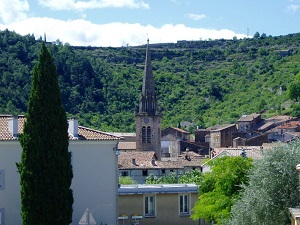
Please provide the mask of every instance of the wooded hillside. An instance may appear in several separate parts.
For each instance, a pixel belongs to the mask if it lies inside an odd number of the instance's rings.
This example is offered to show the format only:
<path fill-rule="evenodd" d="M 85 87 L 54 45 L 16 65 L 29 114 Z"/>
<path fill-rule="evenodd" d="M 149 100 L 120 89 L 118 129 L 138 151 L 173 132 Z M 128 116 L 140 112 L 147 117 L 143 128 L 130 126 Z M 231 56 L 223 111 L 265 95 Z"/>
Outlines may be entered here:
<path fill-rule="evenodd" d="M 234 123 L 243 114 L 259 112 L 264 110 L 264 115 L 288 114 L 292 112 L 290 99 L 288 100 L 287 89 L 289 85 L 300 71 L 300 33 L 274 37 L 263 35 L 257 35 L 253 38 L 238 40 L 180 41 L 176 43 L 158 44 L 150 44 L 153 69 L 160 105 L 163 110 L 163 127 L 170 126 L 177 126 L 180 121 L 189 121 L 205 127 L 225 123 Z M 54 58 L 57 68 L 64 106 L 69 116 L 75 116 L 80 120 L 80 124 L 105 131 L 114 131 L 131 132 L 135 130 L 134 117 L 134 109 L 137 104 L 142 84 L 145 54 L 145 46 L 129 46 L 116 48 L 108 47 L 75 47 L 58 42 L 46 44 Z M 8 30 L 0 31 L 0 114 L 25 114 L 27 105 L 33 66 L 36 61 L 41 44 L 41 39 L 35 40 L 33 35 L 22 36 Z"/>

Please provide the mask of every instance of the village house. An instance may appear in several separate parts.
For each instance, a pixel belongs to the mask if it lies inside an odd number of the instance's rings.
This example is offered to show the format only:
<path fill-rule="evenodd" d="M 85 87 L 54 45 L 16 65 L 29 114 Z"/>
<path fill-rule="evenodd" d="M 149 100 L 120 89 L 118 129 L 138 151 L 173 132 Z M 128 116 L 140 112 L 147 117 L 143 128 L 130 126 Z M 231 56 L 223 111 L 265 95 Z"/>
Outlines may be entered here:
<path fill-rule="evenodd" d="M 262 122 L 261 115 L 262 114 L 258 114 L 252 113 L 254 114 L 246 115 L 241 116 L 239 120 L 238 121 L 238 132 L 247 132 L 257 125 L 261 122 Z"/>
<path fill-rule="evenodd" d="M 170 127 L 166 127 L 168 128 L 162 129 L 161 136 L 161 145 L 162 155 L 166 157 L 176 157 L 179 155 L 181 151 L 185 151 L 185 147 L 184 142 L 189 142 L 190 140 L 190 133 L 186 131 L 179 128 Z"/>
<path fill-rule="evenodd" d="M 263 148 L 260 146 L 241 146 L 237 147 L 219 148 L 216 148 L 213 150 L 211 159 L 203 164 L 202 167 L 202 171 L 203 173 L 211 171 L 210 170 L 209 161 L 212 161 L 218 158 L 226 156 L 236 157 L 240 156 L 249 157 L 255 159 L 260 159 L 262 155 L 263 151 Z"/>
<path fill-rule="evenodd" d="M 118 160 L 119 176 L 129 176 L 139 184 L 143 184 L 146 182 L 146 178 L 151 174 L 154 176 L 159 177 L 170 175 L 170 173 L 174 173 L 177 175 L 183 174 L 187 171 L 195 170 L 196 169 L 201 170 L 201 165 L 204 158 L 193 152 L 186 151 L 182 153 L 176 157 L 164 157 L 159 160 L 158 159 L 155 152 L 152 151 L 144 152 L 139 151 L 129 152 L 120 151 L 120 156 L 119 154 Z"/>
<path fill-rule="evenodd" d="M 146 225 L 154 225 L 152 224 L 161 225 L 169 224 L 176 225 L 199 225 L 201 221 L 195 221 L 190 218 L 191 210 L 198 198 L 198 186 L 193 184 L 171 184 L 143 185 L 139 184 L 137 185 L 121 185 L 118 192 L 119 197 L 118 212 L 119 210 L 118 225 L 137 225 L 141 224 Z"/>
<path fill-rule="evenodd" d="M 232 146 L 232 134 L 236 132 L 237 130 L 236 125 L 234 124 L 230 124 L 228 125 L 223 125 L 211 127 L 206 130 L 209 130 L 210 132 L 209 137 L 208 139 L 210 144 L 210 148 L 214 149 L 215 148 L 223 147 Z"/>
<path fill-rule="evenodd" d="M 74 177 L 72 181 L 72 187 L 74 200 L 73 209 L 72 225 L 77 225 L 88 208 L 93 211 L 93 216 L 97 224 L 101 224 L 113 225 L 117 224 L 117 202 L 118 184 L 117 180 L 118 176 L 117 159 L 116 150 L 120 138 L 110 135 L 106 133 L 78 125 L 77 119 L 69 119 L 69 150 L 72 154 L 72 164 Z M 22 132 L 25 119 L 25 116 L 20 116 L 0 115 L 0 225 L 18 225 L 22 224 L 21 215 L 20 177 L 17 171 L 16 162 L 20 162 L 22 150 L 21 146 L 18 140 L 18 135 Z"/>

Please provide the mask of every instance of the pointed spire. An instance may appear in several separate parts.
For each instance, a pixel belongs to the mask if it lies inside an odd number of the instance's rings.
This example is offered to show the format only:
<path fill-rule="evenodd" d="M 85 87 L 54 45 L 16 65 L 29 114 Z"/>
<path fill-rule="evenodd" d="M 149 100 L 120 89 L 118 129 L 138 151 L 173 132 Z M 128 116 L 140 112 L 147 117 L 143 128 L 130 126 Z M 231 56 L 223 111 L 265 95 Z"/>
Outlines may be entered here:
<path fill-rule="evenodd" d="M 151 95 L 155 92 L 154 83 L 154 79 L 152 69 L 151 59 L 150 52 L 149 43 L 149 39 L 147 39 L 147 44 L 146 55 L 144 72 L 143 85 L 142 90 L 142 94 L 145 95 Z"/>
<path fill-rule="evenodd" d="M 144 76 L 143 81 L 142 91 L 139 104 L 139 108 L 138 113 L 146 113 L 150 116 L 151 115 L 156 115 L 158 112 L 157 96 L 156 95 L 154 83 L 154 77 L 153 75 L 151 61 L 149 43 L 149 38 L 147 41 L 146 57 L 145 62 Z"/>

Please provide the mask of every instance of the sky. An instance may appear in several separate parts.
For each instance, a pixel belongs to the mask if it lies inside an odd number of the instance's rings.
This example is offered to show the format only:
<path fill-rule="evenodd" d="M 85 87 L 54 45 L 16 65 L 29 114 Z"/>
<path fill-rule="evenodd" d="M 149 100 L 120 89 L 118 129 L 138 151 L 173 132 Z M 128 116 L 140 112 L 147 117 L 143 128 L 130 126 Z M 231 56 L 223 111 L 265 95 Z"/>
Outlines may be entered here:
<path fill-rule="evenodd" d="M 46 36 L 47 41 L 54 42 L 58 40 L 63 43 L 68 43 L 74 46 L 118 47 L 125 46 L 135 46 L 145 44 L 149 38 L 150 43 L 175 43 L 180 40 L 193 40 L 226 39 L 251 37 L 257 32 L 275 36 L 284 35 L 300 32 L 300 0 L 170 0 L 0 0 L 0 30 L 8 29 L 23 35 L 32 34 L 37 38 Z"/>

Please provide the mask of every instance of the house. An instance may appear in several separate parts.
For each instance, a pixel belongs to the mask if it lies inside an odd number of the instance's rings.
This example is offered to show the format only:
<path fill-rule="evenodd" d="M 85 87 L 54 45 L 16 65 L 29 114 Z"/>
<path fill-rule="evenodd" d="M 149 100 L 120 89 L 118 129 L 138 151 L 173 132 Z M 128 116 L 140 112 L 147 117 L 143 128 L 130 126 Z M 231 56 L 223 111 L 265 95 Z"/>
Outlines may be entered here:
<path fill-rule="evenodd" d="M 167 127 L 167 128 L 161 130 L 161 145 L 162 155 L 165 156 L 169 156 L 174 157 L 178 156 L 180 152 L 185 150 L 185 146 L 184 146 L 183 142 L 189 142 L 190 140 L 190 136 L 189 138 L 190 133 L 186 131 L 179 128 L 171 127 Z"/>
<path fill-rule="evenodd" d="M 238 132 L 246 132 L 250 130 L 257 125 L 262 121 L 261 116 L 261 114 L 257 114 L 253 113 L 254 114 L 247 115 L 243 115 L 238 121 Z"/>
<path fill-rule="evenodd" d="M 120 141 L 118 145 L 118 150 L 123 151 L 136 151 L 136 142 L 132 142 Z"/>
<path fill-rule="evenodd" d="M 202 221 L 195 221 L 190 218 L 191 210 L 198 198 L 198 189 L 197 185 L 191 184 L 168 184 L 146 185 L 137 184 L 139 185 L 121 185 L 118 191 L 118 204 L 119 218 L 118 225 L 130 225 L 134 224 L 153 225 L 163 225 L 167 224 L 178 225 L 198 225 Z"/>
<path fill-rule="evenodd" d="M 207 129 L 196 129 L 195 132 L 195 142 L 198 143 L 204 143 L 206 142 L 205 138 L 207 134 L 208 136 L 210 133 L 211 132 Z"/>
<path fill-rule="evenodd" d="M 159 161 L 154 151 L 150 151 L 144 152 L 140 151 L 128 152 L 120 151 L 120 154 L 118 158 L 119 176 L 129 176 L 138 183 L 141 184 L 145 183 L 146 178 L 151 174 L 157 177 L 160 177 L 174 173 L 177 175 L 182 174 L 187 171 L 198 169 L 201 170 L 201 166 L 203 159 L 203 157 L 196 153 L 192 152 L 182 152 L 179 156 L 175 157 L 163 157 Z"/>
<path fill-rule="evenodd" d="M 245 154 L 245 156 L 255 159 L 260 159 L 263 152 L 263 148 L 260 146 L 238 146 L 240 147 L 221 148 L 216 148 L 212 150 L 211 155 L 211 159 L 203 164 L 202 167 L 202 171 L 203 173 L 211 171 L 210 170 L 210 166 L 208 165 L 210 161 L 211 161 L 224 156 L 230 156 L 234 157 L 241 156 L 244 154 Z"/>
<path fill-rule="evenodd" d="M 230 124 L 228 125 L 224 125 L 216 126 L 208 128 L 208 129 L 210 132 L 209 138 L 210 142 L 210 148 L 215 148 L 232 146 L 233 145 L 232 138 L 232 134 L 236 132 L 237 130 L 236 125 L 234 124 Z"/>
<path fill-rule="evenodd" d="M 168 127 L 163 129 L 162 128 L 161 135 L 163 141 L 163 139 L 168 140 L 168 139 L 173 140 L 171 139 L 175 140 L 186 141 L 190 141 L 190 133 L 188 131 L 180 129 L 181 128 L 172 127 Z"/>
<path fill-rule="evenodd" d="M 93 212 L 93 216 L 97 224 L 115 225 L 117 222 L 117 202 L 118 184 L 117 180 L 118 174 L 116 148 L 120 138 L 102 132 L 78 125 L 77 119 L 69 119 L 69 150 L 72 154 L 73 177 L 71 189 L 73 190 L 73 198 L 74 196 L 72 225 L 77 225 L 88 208 Z M 22 150 L 20 143 L 18 141 L 18 135 L 22 132 L 25 119 L 25 116 L 20 116 L 0 115 L 0 217 L 1 225 L 18 225 L 22 224 L 20 210 L 21 206 L 20 187 L 20 177 L 16 168 L 16 162 L 20 162 Z"/>
<path fill-rule="evenodd" d="M 233 134 L 233 147 L 242 146 L 260 146 L 264 143 L 268 143 L 272 141 L 269 140 L 268 132 L 265 133 L 251 132 L 249 136 L 248 135 L 244 135 L 245 133 L 240 133 L 238 132 Z M 236 134 L 238 137 L 235 138 Z M 243 136 L 245 137 L 240 137 Z M 239 134 L 243 134 L 241 135 Z"/>
<path fill-rule="evenodd" d="M 300 130 L 300 122 L 298 121 L 291 121 L 283 125 L 277 127 L 278 133 L 282 134 L 286 132 L 299 132 Z"/>

